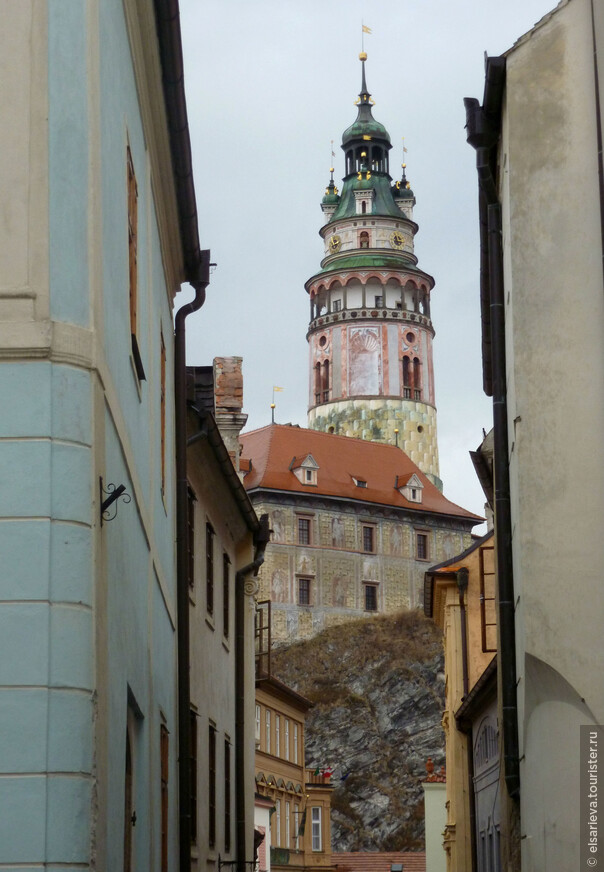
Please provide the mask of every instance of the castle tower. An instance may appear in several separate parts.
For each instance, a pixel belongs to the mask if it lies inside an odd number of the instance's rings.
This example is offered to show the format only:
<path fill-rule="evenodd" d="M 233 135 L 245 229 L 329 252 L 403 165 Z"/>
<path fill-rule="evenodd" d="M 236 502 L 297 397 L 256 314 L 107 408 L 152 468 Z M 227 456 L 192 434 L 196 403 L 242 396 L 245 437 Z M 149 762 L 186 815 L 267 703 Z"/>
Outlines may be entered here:
<path fill-rule="evenodd" d="M 393 184 L 389 171 L 390 137 L 384 126 L 373 118 L 371 96 L 366 87 L 365 70 L 366 54 L 361 52 L 362 82 L 356 121 L 343 133 L 342 146 L 345 156 L 345 173 L 341 194 L 334 185 L 333 171 L 321 206 L 327 222 L 319 232 L 326 246 L 320 272 L 310 278 L 305 286 L 310 298 L 310 322 L 307 336 L 310 356 L 310 388 L 308 424 L 313 429 L 398 445 L 440 488 L 432 352 L 434 331 L 430 317 L 430 293 L 435 283 L 432 277 L 418 268 L 413 239 L 419 227 L 413 220 L 414 196 L 403 169 L 402 179 Z"/>

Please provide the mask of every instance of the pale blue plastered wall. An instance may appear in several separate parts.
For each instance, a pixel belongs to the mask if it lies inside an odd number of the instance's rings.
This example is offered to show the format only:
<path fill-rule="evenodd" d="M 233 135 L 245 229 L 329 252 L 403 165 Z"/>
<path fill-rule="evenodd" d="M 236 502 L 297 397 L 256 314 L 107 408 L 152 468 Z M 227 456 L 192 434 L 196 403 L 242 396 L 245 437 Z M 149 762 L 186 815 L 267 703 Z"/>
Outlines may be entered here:
<path fill-rule="evenodd" d="M 6 410 L 0 422 L 0 736 L 0 863 L 80 863 L 88 860 L 93 751 L 92 732 L 93 651 L 91 646 L 93 610 L 91 510 L 91 395 L 89 374 L 72 367 L 33 363 L 3 363 L 0 370 L 0 407 Z"/>
<path fill-rule="evenodd" d="M 105 444 L 93 442 L 94 372 L 46 361 L 2 363 L 0 377 L 0 589 L 0 865 L 88 868 L 91 856 L 93 789 L 99 739 L 109 751 L 105 772 L 107 804 L 98 814 L 106 816 L 107 868 L 120 868 L 123 831 L 124 769 L 128 687 L 138 706 L 134 740 L 135 806 L 141 825 L 133 831 L 136 868 L 148 868 L 159 848 L 159 722 L 163 719 L 171 733 L 170 792 L 171 868 L 176 862 L 176 812 L 175 630 L 168 610 L 175 594 L 172 451 L 172 317 L 166 287 L 154 210 L 147 181 L 147 160 L 121 0 L 104 0 L 98 7 L 100 31 L 100 98 L 103 324 L 94 321 L 89 264 L 91 131 L 90 72 L 90 17 L 96 8 L 79 0 L 48 0 L 50 318 L 100 332 L 117 408 L 104 410 Z M 130 360 L 125 147 L 128 139 L 133 153 L 139 193 L 139 341 L 147 379 L 138 392 Z M 139 497 L 121 508 L 119 518 L 99 531 L 92 509 L 102 456 L 104 481 L 124 482 L 132 495 L 135 475 Z M 167 349 L 167 482 L 163 497 L 159 485 L 159 341 L 161 324 Z M 100 737 L 94 721 L 99 664 L 109 662 L 107 681 L 107 735 Z M 107 610 L 103 657 L 96 648 L 98 586 L 105 588 Z M 106 556 L 106 574 L 101 579 L 94 562 L 100 548 Z M 119 434 L 113 423 L 116 410 L 126 426 Z M 143 532 L 142 508 L 152 527 Z"/>

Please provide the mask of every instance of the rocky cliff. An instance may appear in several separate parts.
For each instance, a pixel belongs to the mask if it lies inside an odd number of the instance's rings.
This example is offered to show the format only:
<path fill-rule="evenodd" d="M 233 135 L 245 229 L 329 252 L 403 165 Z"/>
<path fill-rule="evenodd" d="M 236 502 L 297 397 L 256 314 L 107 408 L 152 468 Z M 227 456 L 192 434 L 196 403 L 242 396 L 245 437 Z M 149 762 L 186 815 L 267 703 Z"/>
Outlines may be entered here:
<path fill-rule="evenodd" d="M 309 640 L 273 652 L 272 668 L 275 675 L 315 703 L 306 720 L 306 765 L 313 768 L 332 767 L 334 790 L 332 805 L 332 849 L 339 851 L 423 850 L 423 794 L 421 783 L 429 756 L 439 768 L 444 762 L 444 737 L 440 724 L 444 701 L 444 683 L 441 634 L 420 612 L 407 612 L 392 616 L 377 616 L 332 628 Z"/>

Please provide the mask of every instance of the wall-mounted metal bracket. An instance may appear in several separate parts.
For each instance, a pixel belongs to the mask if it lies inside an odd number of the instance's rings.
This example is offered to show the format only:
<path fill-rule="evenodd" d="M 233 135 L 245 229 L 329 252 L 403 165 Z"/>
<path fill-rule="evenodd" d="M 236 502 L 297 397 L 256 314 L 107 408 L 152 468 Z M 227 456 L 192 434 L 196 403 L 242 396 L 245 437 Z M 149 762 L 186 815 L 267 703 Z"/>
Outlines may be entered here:
<path fill-rule="evenodd" d="M 100 507 L 100 522 L 102 527 L 104 521 L 111 521 L 116 517 L 118 509 L 117 502 L 121 497 L 125 503 L 131 503 L 131 497 L 126 491 L 125 485 L 116 485 L 112 483 L 108 484 L 106 490 L 103 486 L 103 480 L 100 476 L 99 481 Z M 109 512 L 110 507 L 116 502 L 114 513 Z"/>

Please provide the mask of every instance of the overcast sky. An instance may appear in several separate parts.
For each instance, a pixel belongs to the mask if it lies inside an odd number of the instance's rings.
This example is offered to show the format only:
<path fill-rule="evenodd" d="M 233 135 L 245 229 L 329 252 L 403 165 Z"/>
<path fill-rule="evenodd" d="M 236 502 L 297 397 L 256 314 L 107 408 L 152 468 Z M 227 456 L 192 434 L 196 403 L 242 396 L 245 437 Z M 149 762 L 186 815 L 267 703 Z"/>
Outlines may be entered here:
<path fill-rule="evenodd" d="M 394 178 L 400 178 L 404 136 L 408 179 L 417 199 L 414 217 L 419 225 L 415 249 L 421 269 L 436 277 L 432 309 L 440 465 L 446 497 L 482 515 L 484 499 L 468 456 L 491 425 L 491 402 L 482 392 L 479 301 L 479 252 L 475 152 L 465 142 L 463 97 L 483 98 L 484 54 L 501 55 L 555 5 L 551 0 L 266 0 L 180 0 L 188 107 L 202 248 L 210 248 L 215 268 L 204 308 L 188 320 L 188 364 L 208 365 L 216 355 L 240 355 L 244 362 L 244 401 L 249 430 L 269 423 L 272 385 L 278 385 L 276 422 L 306 424 L 308 393 L 308 352 L 306 338 L 310 307 L 303 283 L 318 270 L 324 247 L 317 232 L 324 222 L 319 205 L 328 181 L 333 139 L 336 183 L 340 188 L 344 169 L 341 135 L 357 116 L 355 102 L 361 85 L 361 22 L 373 29 L 365 38 L 367 84 L 375 102 L 373 116 L 385 125 L 391 136 L 390 169 Z M 183 288 L 177 307 L 190 297 Z"/>

